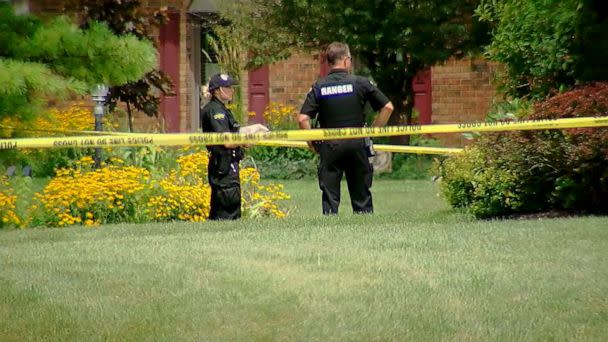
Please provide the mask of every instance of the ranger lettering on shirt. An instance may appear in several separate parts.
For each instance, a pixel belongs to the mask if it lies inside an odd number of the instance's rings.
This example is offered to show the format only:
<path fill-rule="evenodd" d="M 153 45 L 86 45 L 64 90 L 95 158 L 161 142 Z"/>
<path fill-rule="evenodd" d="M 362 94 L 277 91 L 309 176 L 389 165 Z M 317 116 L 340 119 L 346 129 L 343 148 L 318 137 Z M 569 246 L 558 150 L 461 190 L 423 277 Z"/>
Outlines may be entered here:
<path fill-rule="evenodd" d="M 352 84 L 346 84 L 342 85 L 338 85 L 328 86 L 321 87 L 321 97 L 325 97 L 334 96 L 338 95 L 351 94 L 354 92 L 354 88 Z"/>

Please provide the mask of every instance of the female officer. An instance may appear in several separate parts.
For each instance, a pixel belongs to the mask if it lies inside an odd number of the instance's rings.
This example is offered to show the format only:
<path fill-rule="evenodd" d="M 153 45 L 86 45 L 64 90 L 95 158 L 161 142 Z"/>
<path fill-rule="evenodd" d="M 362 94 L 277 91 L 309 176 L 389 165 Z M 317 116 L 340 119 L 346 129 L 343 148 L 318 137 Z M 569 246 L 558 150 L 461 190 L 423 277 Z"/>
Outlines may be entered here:
<path fill-rule="evenodd" d="M 237 145 L 227 144 L 226 145 L 206 146 L 210 154 L 208 169 L 208 177 L 211 188 L 211 198 L 209 220 L 233 220 L 241 218 L 241 194 L 239 174 L 239 162 L 243 157 L 243 148 Z M 241 128 L 226 104 L 233 99 L 234 90 L 232 86 L 236 84 L 233 78 L 226 74 L 215 74 L 209 81 L 208 89 L 211 94 L 212 98 L 202 109 L 200 113 L 201 128 L 203 132 L 234 132 L 248 133 L 267 132 L 268 130 L 265 126 L 257 124 Z"/>

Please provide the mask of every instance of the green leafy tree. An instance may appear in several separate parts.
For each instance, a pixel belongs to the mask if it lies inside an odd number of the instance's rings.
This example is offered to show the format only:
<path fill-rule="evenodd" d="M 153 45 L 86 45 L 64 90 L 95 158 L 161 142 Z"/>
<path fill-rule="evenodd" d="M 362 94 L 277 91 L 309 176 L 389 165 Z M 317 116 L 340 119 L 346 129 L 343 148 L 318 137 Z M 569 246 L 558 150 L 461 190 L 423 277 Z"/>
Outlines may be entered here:
<path fill-rule="evenodd" d="M 478 17 L 492 26 L 492 41 L 486 50 L 488 57 L 506 66 L 504 74 L 499 78 L 501 86 L 507 94 L 518 97 L 524 96 L 543 97 L 557 89 L 564 90 L 581 81 L 604 80 L 608 79 L 608 4 L 603 0 L 482 0 L 476 11 Z"/>
<path fill-rule="evenodd" d="M 9 4 L 0 4 L 0 118 L 10 116 L 26 119 L 40 113 L 46 100 L 73 94 L 85 94 L 93 84 L 102 83 L 113 85 L 120 85 L 139 79 L 155 67 L 157 62 L 155 49 L 151 43 L 143 41 L 132 35 L 119 37 L 111 32 L 105 24 L 91 22 L 87 30 L 79 29 L 66 17 L 58 17 L 45 24 L 31 15 L 17 16 Z"/>
<path fill-rule="evenodd" d="M 219 17 L 214 19 L 210 26 L 213 33 L 210 46 L 214 53 L 219 55 L 219 64 L 230 72 L 236 72 L 248 69 L 252 69 L 284 59 L 288 58 L 293 50 L 301 47 L 296 35 L 286 27 L 279 25 L 268 17 L 268 9 L 272 7 L 268 2 L 251 0 L 232 0 L 218 3 Z"/>
<path fill-rule="evenodd" d="M 242 71 L 249 70 L 287 58 L 294 48 L 298 46 L 298 40 L 289 30 L 268 20 L 265 14 L 267 10 L 267 4 L 257 2 L 249 0 L 234 0 L 218 3 L 219 16 L 207 18 L 210 23 L 210 33 L 207 37 L 207 48 L 204 52 L 209 60 L 211 54 L 215 55 L 221 69 L 239 79 Z M 235 111 L 237 115 L 242 116 L 242 91 L 237 88 L 235 95 L 235 102 L 238 106 Z"/>
<path fill-rule="evenodd" d="M 296 36 L 302 45 L 319 49 L 333 41 L 342 41 L 348 43 L 352 51 L 395 105 L 395 112 L 391 119 L 390 124 L 400 124 L 411 121 L 413 102 L 412 80 L 418 72 L 454 56 L 462 56 L 471 48 L 477 44 L 476 38 L 483 37 L 483 32 L 471 17 L 478 2 L 474 0 L 422 0 L 410 1 L 388 0 L 373 1 L 363 0 L 339 0 L 333 1 L 311 0 L 307 1 L 295 0 L 284 0 L 268 1 L 256 0 L 259 6 L 264 6 L 269 15 L 267 20 L 271 21 L 277 26 L 285 27 Z"/>
<path fill-rule="evenodd" d="M 95 22 L 104 22 L 116 35 L 133 35 L 143 40 L 153 41 L 152 35 L 155 30 L 167 21 L 167 7 L 152 8 L 144 7 L 141 0 L 69 0 L 66 4 L 66 10 L 78 12 L 83 19 L 82 27 L 86 28 Z M 172 83 L 169 77 L 160 70 L 154 69 L 138 80 L 112 88 L 110 93 L 109 104 L 112 111 L 120 101 L 126 104 L 128 117 L 129 131 L 133 131 L 132 122 L 132 107 L 150 116 L 158 116 L 160 101 L 159 94 L 168 95 L 173 95 Z"/>

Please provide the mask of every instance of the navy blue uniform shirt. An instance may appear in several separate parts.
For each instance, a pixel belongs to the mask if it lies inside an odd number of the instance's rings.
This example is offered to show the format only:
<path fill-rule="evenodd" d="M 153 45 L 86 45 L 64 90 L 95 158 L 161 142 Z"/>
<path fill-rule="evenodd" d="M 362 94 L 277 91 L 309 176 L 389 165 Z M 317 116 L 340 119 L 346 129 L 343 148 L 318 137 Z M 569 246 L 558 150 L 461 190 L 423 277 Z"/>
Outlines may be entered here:
<path fill-rule="evenodd" d="M 365 77 L 350 75 L 345 69 L 333 69 L 327 76 L 317 81 L 312 87 L 306 98 L 300 112 L 313 118 L 318 118 L 321 128 L 361 127 L 365 124 L 364 110 L 365 104 L 369 102 L 373 110 L 377 111 L 384 107 L 390 100 L 370 81 Z"/>
<path fill-rule="evenodd" d="M 200 118 L 201 127 L 203 132 L 230 132 L 234 133 L 238 132 L 240 127 L 239 123 L 235 120 L 233 115 L 230 110 L 226 107 L 224 103 L 215 97 L 214 97 L 201 109 Z M 212 152 L 218 148 L 227 149 L 222 146 L 207 146 L 207 149 Z"/>

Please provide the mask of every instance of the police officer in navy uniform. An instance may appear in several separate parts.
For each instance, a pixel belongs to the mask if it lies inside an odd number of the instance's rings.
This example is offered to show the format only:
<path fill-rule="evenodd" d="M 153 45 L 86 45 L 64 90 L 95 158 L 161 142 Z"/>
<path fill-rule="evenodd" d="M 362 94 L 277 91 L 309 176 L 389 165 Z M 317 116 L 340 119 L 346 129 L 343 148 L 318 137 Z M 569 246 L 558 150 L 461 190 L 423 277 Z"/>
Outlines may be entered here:
<path fill-rule="evenodd" d="M 206 146 L 210 154 L 208 169 L 208 177 L 211 188 L 211 198 L 209 220 L 234 220 L 241 217 L 241 193 L 239 173 L 239 163 L 244 155 L 243 148 L 237 145 L 227 144 L 225 145 Z M 245 133 L 268 132 L 267 128 L 262 125 L 257 124 L 245 127 L 241 127 L 225 104 L 232 100 L 234 91 L 232 86 L 236 84 L 233 78 L 226 74 L 215 74 L 209 81 L 208 89 L 211 94 L 211 100 L 201 109 L 200 116 L 201 127 L 203 132 L 238 132 Z"/>
<path fill-rule="evenodd" d="M 380 111 L 372 126 L 377 127 L 385 126 L 393 110 L 393 105 L 385 95 L 370 81 L 366 78 L 349 74 L 352 67 L 352 60 L 348 45 L 335 41 L 327 47 L 326 54 L 327 61 L 331 69 L 328 76 L 317 81 L 309 92 L 298 116 L 300 129 L 311 129 L 311 118 L 316 118 L 321 128 L 363 127 L 365 123 L 364 105 L 369 102 L 374 111 Z M 370 190 L 372 184 L 373 168 L 368 159 L 371 145 L 365 143 L 370 139 L 350 139 L 346 140 L 323 141 L 318 144 L 310 143 L 308 144 L 321 155 L 318 172 L 319 185 L 322 192 L 322 206 L 323 214 L 337 214 L 340 201 L 340 184 L 343 174 L 345 174 L 354 213 L 373 213 L 372 196 Z"/>

